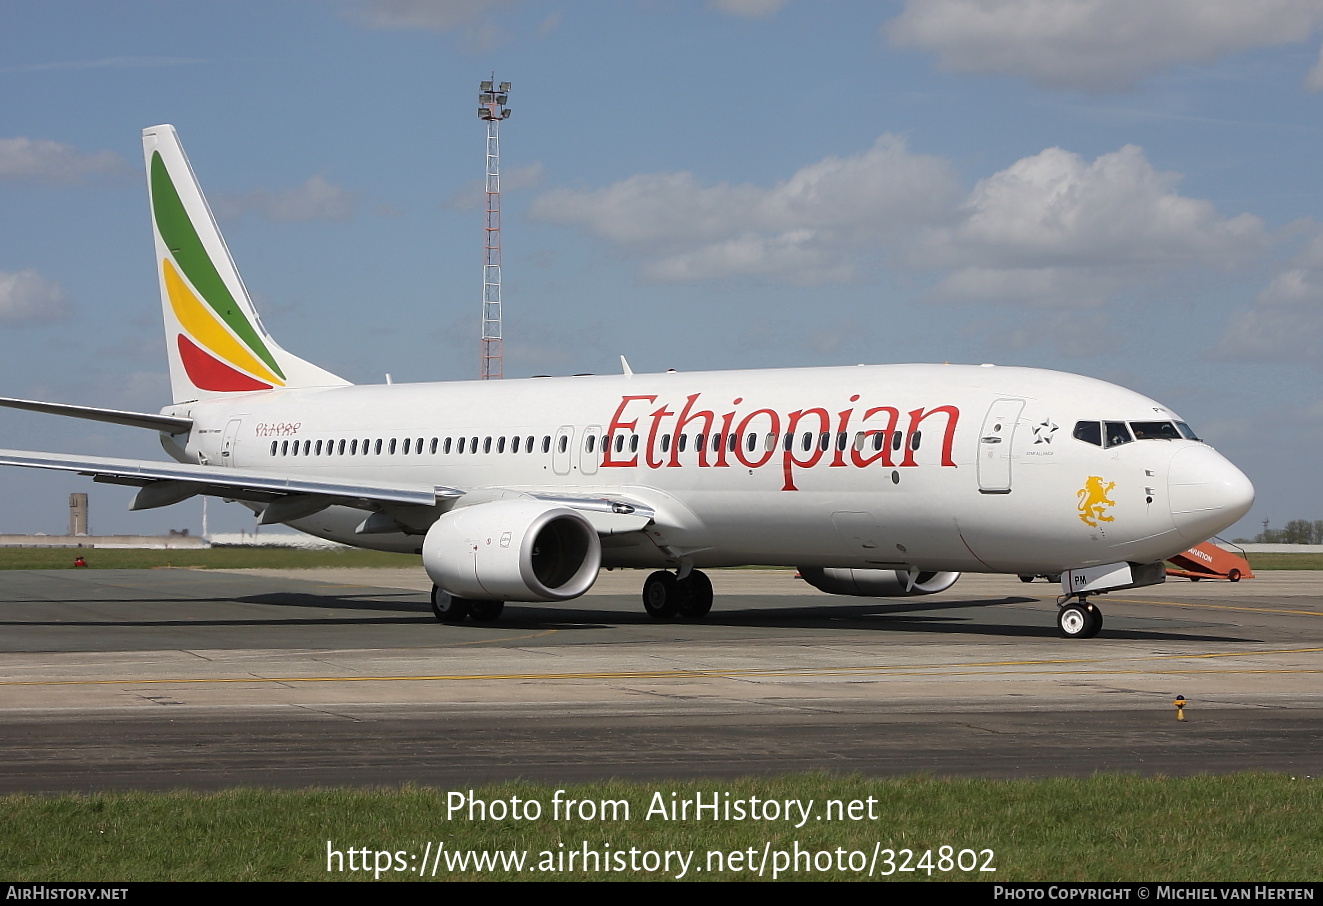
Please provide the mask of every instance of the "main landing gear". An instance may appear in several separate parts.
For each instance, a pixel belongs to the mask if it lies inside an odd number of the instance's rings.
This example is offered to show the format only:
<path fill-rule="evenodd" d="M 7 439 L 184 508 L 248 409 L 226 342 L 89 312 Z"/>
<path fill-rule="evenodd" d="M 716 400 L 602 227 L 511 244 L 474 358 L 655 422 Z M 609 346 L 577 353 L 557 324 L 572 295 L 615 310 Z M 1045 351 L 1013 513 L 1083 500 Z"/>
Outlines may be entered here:
<path fill-rule="evenodd" d="M 474 600 L 454 597 L 434 585 L 431 594 L 432 611 L 438 620 L 444 623 L 460 623 L 470 616 L 477 622 L 494 622 L 500 618 L 504 605 L 504 601 Z"/>
<path fill-rule="evenodd" d="M 1072 603 L 1063 603 L 1060 599 L 1057 623 L 1062 636 L 1066 638 L 1094 638 L 1102 628 L 1103 620 L 1102 614 L 1098 607 L 1088 601 L 1086 595 L 1080 595 L 1079 600 Z"/>
<path fill-rule="evenodd" d="M 644 607 L 649 616 L 658 619 L 666 619 L 678 616 L 688 619 L 701 619 L 710 612 L 713 601 L 713 589 L 709 579 L 702 571 L 692 570 L 684 579 L 679 579 L 675 574 L 665 571 L 654 571 L 645 582 L 642 594 Z"/>

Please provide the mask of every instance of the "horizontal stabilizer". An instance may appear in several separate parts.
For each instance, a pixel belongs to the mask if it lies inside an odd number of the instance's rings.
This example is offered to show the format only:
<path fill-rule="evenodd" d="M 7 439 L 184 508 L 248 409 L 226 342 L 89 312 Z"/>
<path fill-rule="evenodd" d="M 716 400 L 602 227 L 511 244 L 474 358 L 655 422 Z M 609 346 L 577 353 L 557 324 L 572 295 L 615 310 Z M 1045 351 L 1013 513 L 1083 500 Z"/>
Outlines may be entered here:
<path fill-rule="evenodd" d="M 194 421 L 189 418 L 102 408 L 0 397 L 0 406 L 11 408 L 65 416 L 155 430 L 172 435 L 188 433 Z"/>

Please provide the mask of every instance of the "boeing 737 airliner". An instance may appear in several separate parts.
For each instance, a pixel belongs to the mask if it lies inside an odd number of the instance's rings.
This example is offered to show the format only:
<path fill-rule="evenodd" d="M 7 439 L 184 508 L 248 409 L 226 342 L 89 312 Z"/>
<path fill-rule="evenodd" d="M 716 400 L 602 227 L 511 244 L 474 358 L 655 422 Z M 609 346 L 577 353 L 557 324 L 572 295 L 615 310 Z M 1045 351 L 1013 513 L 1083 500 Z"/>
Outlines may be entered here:
<path fill-rule="evenodd" d="M 763 563 L 793 567 L 822 592 L 868 596 L 925 595 L 951 587 L 960 571 L 1062 576 L 1058 626 L 1066 637 L 1096 636 L 1103 621 L 1091 594 L 1164 581 L 1163 559 L 1211 536 L 1246 514 L 1254 496 L 1250 481 L 1164 405 L 1119 387 L 1072 374 L 992 365 L 896 365 L 636 375 L 624 364 L 622 375 L 358 387 L 283 350 L 264 329 L 171 125 L 142 133 L 174 403 L 157 415 L 15 399 L 2 405 L 155 430 L 173 463 L 0 450 L 0 464 L 79 472 L 99 481 L 138 486 L 134 510 L 168 505 L 202 494 L 238 500 L 272 523 L 361 547 L 418 553 L 433 584 L 433 610 L 442 621 L 497 619 L 505 601 L 550 602 L 582 596 L 603 567 L 653 568 L 643 588 L 643 607 L 654 617 L 702 618 L 712 606 L 712 585 L 700 568 Z"/>

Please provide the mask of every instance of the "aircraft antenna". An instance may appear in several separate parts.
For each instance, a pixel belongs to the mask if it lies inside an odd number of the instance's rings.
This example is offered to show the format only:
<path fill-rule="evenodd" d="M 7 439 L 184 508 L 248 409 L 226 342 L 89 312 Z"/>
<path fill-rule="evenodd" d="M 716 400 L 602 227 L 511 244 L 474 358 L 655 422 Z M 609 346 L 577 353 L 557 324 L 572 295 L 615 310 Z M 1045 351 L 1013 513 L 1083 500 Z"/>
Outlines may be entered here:
<path fill-rule="evenodd" d="M 486 200 L 480 369 L 480 379 L 499 379 L 503 377 L 501 306 L 501 259 L 499 171 L 499 123 L 510 116 L 510 109 L 505 106 L 511 86 L 510 82 L 495 83 L 494 72 L 492 79 L 480 82 L 478 117 L 487 124 L 485 194 Z"/>

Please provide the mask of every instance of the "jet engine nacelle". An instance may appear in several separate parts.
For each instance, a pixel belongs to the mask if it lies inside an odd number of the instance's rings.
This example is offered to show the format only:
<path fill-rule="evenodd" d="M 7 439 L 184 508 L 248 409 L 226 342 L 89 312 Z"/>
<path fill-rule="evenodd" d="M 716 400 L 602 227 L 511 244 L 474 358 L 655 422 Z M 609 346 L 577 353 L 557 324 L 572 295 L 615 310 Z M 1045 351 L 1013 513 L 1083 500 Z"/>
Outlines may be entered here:
<path fill-rule="evenodd" d="M 445 512 L 427 531 L 422 550 L 423 567 L 437 587 L 457 598 L 508 601 L 557 601 L 577 597 L 593 586 L 599 571 L 602 552 L 598 535 L 586 518 L 575 510 L 533 500 L 521 499 L 488 502 Z"/>
<path fill-rule="evenodd" d="M 803 579 L 816 588 L 829 594 L 876 597 L 915 596 L 941 592 L 952 586 L 959 577 L 959 572 L 926 572 L 912 573 L 898 570 L 823 568 L 801 568 L 799 572 Z"/>

